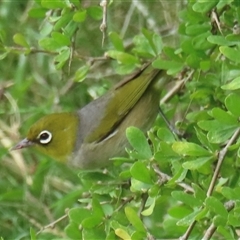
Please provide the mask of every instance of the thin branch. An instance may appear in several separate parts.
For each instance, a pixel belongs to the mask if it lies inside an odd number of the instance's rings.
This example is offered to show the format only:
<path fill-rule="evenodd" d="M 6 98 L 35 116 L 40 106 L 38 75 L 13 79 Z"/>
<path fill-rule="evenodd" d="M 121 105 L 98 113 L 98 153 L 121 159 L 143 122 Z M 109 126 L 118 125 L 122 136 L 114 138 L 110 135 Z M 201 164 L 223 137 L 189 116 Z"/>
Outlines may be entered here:
<path fill-rule="evenodd" d="M 154 165 L 153 167 L 155 172 L 161 177 L 161 182 L 163 183 L 168 181 L 171 180 L 172 177 L 160 171 L 160 170 L 157 165 Z M 189 192 L 194 193 L 194 189 L 190 186 L 182 182 L 175 182 L 178 186 L 182 187 L 186 192 Z"/>
<path fill-rule="evenodd" d="M 217 165 L 213 176 L 207 192 L 207 197 L 211 196 L 212 193 L 216 182 L 223 162 L 226 155 L 229 147 L 238 139 L 240 132 L 240 128 L 238 128 L 232 136 L 231 138 L 223 149 L 219 152 Z"/>
<path fill-rule="evenodd" d="M 195 70 L 192 70 L 186 78 L 178 81 L 176 81 L 176 83 L 173 88 L 168 91 L 166 95 L 162 98 L 160 104 L 164 104 L 165 103 L 175 95 L 186 83 L 188 81 L 191 79 L 193 74 Z"/>
<path fill-rule="evenodd" d="M 66 214 L 65 214 L 56 220 L 47 225 L 43 226 L 37 233 L 36 235 L 38 235 L 44 231 L 45 230 L 49 228 L 54 228 L 56 224 L 62 221 L 68 217 L 68 211 L 70 210 L 66 210 Z"/>
<path fill-rule="evenodd" d="M 218 157 L 217 165 L 216 167 L 207 192 L 207 197 L 211 196 L 216 182 L 223 162 L 229 148 L 238 138 L 240 133 L 240 128 L 238 128 L 234 133 L 227 143 L 225 147 L 220 151 Z M 180 240 L 187 240 L 191 233 L 194 227 L 197 222 L 195 221 L 193 221 L 190 225 L 185 233 L 181 238 L 180 236 Z"/>
<path fill-rule="evenodd" d="M 124 38 L 124 36 L 126 32 L 130 21 L 133 13 L 136 6 L 136 4 L 134 4 L 134 0 L 131 4 L 131 5 L 125 17 L 125 18 L 122 29 L 121 30 L 120 34 L 121 38 Z"/>
<path fill-rule="evenodd" d="M 107 7 L 108 1 L 106 0 L 101 0 L 100 6 L 103 8 L 103 19 L 101 25 L 100 24 L 100 29 L 103 35 L 102 38 L 102 47 L 103 47 L 106 36 L 107 22 Z"/>

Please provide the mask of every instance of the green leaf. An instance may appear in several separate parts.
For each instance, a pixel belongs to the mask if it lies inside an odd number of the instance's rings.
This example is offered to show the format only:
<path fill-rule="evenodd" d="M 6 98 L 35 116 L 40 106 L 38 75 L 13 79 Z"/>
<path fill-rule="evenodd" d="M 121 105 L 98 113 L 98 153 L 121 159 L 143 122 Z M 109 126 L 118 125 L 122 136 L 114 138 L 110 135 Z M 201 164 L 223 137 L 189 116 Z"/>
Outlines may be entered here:
<path fill-rule="evenodd" d="M 152 198 L 152 202 L 149 207 L 141 212 L 142 215 L 144 216 L 148 216 L 152 215 L 153 211 L 154 211 L 155 203 L 156 203 L 155 198 Z"/>
<path fill-rule="evenodd" d="M 31 240 L 37 240 L 36 233 L 33 228 L 30 228 L 30 234 Z"/>
<path fill-rule="evenodd" d="M 92 216 L 87 218 L 86 218 L 82 221 L 82 225 L 83 227 L 88 229 L 92 229 L 98 226 L 102 221 L 102 219 L 98 216 Z"/>
<path fill-rule="evenodd" d="M 115 231 L 115 234 L 119 237 L 121 238 L 119 239 L 126 239 L 127 240 L 127 239 L 131 240 L 131 236 L 126 232 L 128 231 L 125 231 L 125 230 L 121 228 L 117 228 Z"/>
<path fill-rule="evenodd" d="M 210 35 L 207 39 L 210 43 L 222 46 L 228 46 L 233 44 L 233 43 L 227 40 L 226 39 L 224 36 Z"/>
<path fill-rule="evenodd" d="M 62 34 L 58 32 L 52 32 L 51 35 L 54 40 L 61 46 L 69 46 L 71 43 L 70 39 L 65 35 Z"/>
<path fill-rule="evenodd" d="M 165 128 L 159 128 L 157 132 L 157 135 L 162 141 L 170 143 L 175 142 L 175 138 L 173 134 L 169 129 Z"/>
<path fill-rule="evenodd" d="M 69 58 L 70 56 L 70 49 L 68 48 L 63 50 L 58 54 L 60 55 L 57 55 L 54 59 L 55 62 L 58 63 L 58 68 L 56 69 L 60 69 Z"/>
<path fill-rule="evenodd" d="M 156 68 L 163 69 L 167 70 L 167 74 L 172 75 L 181 71 L 184 66 L 184 63 L 183 62 L 169 61 L 164 60 L 160 59 L 156 59 L 158 60 L 153 61 L 152 65 Z"/>
<path fill-rule="evenodd" d="M 217 214 L 225 218 L 227 218 L 228 214 L 228 213 L 223 204 L 216 198 L 211 196 L 211 197 L 206 198 L 205 203 L 205 205 L 208 209 L 216 214 Z"/>
<path fill-rule="evenodd" d="M 235 63 L 240 63 L 240 51 L 235 49 L 231 47 L 225 46 L 221 46 L 219 49 L 222 54 L 226 57 L 230 59 L 232 61 L 237 62 Z"/>
<path fill-rule="evenodd" d="M 70 13 L 65 13 L 65 14 L 61 16 L 54 26 L 54 31 L 60 31 L 60 30 L 65 28 L 70 22 L 72 20 L 74 13 L 72 12 L 68 12 Z M 69 36 L 68 34 L 67 36 Z"/>
<path fill-rule="evenodd" d="M 192 183 L 192 186 L 194 190 L 194 197 L 198 199 L 203 202 L 205 201 L 206 196 L 206 192 L 204 192 L 204 191 L 201 187 L 194 183 Z"/>
<path fill-rule="evenodd" d="M 41 3 L 42 7 L 46 8 L 51 9 L 63 8 L 67 6 L 66 3 L 66 1 L 62 0 L 53 1 L 45 0 L 41 0 Z"/>
<path fill-rule="evenodd" d="M 90 68 L 88 65 L 84 65 L 75 72 L 74 81 L 78 82 L 82 82 L 86 77 Z"/>
<path fill-rule="evenodd" d="M 147 40 L 148 40 L 149 44 L 154 52 L 156 56 L 157 55 L 160 54 L 160 53 L 162 49 L 162 44 L 161 44 L 160 49 L 157 49 L 155 44 L 153 40 L 154 40 L 154 35 L 156 39 L 156 35 L 152 32 L 144 28 L 143 27 L 142 32 L 143 34 Z M 158 35 L 158 41 L 161 43 L 161 39 Z"/>
<path fill-rule="evenodd" d="M 195 3 L 194 3 L 193 7 L 192 7 L 194 11 L 202 13 L 206 13 L 215 7 L 219 1 L 217 0 L 205 1 L 207 0 L 199 0 Z"/>
<path fill-rule="evenodd" d="M 103 12 L 101 7 L 97 6 L 91 6 L 87 8 L 87 14 L 93 18 L 93 19 L 97 20 L 101 20 L 103 16 Z"/>
<path fill-rule="evenodd" d="M 211 30 L 211 25 L 209 23 L 206 23 L 202 24 L 196 24 L 190 25 L 186 27 L 186 34 L 192 36 L 198 35 L 206 32 L 207 31 Z"/>
<path fill-rule="evenodd" d="M 84 10 L 82 11 L 78 11 L 74 13 L 73 17 L 73 21 L 78 22 L 84 22 L 86 18 L 87 12 L 88 11 Z"/>
<path fill-rule="evenodd" d="M 175 152 L 181 155 L 186 156 L 209 156 L 210 154 L 207 150 L 202 147 L 201 146 L 194 143 L 186 142 L 175 142 L 172 147 Z"/>
<path fill-rule="evenodd" d="M 138 59 L 134 56 L 130 54 L 123 52 L 115 50 L 110 50 L 107 52 L 107 56 L 117 60 L 121 63 L 128 64 L 134 64 L 139 63 Z"/>
<path fill-rule="evenodd" d="M 230 234 L 230 233 L 229 229 L 225 226 L 218 226 L 217 229 L 217 231 L 215 231 L 223 236 L 223 239 L 234 240 L 236 239 L 234 234 Z"/>
<path fill-rule="evenodd" d="M 46 15 L 47 10 L 44 8 L 33 8 L 28 11 L 28 15 L 33 18 L 44 18 Z"/>
<path fill-rule="evenodd" d="M 177 224 L 179 226 L 183 226 L 188 227 L 194 220 L 195 222 L 195 220 L 197 216 L 201 211 L 201 209 L 197 209 L 199 210 L 196 210 L 190 214 L 183 218 L 178 221 Z"/>
<path fill-rule="evenodd" d="M 74 222 L 71 222 L 66 226 L 65 231 L 66 234 L 69 238 L 74 239 L 82 239 L 82 235 L 80 231 L 79 230 L 79 225 Z"/>
<path fill-rule="evenodd" d="M 233 94 L 228 95 L 225 100 L 225 104 L 227 108 L 234 116 L 239 117 L 240 117 L 240 109 L 238 105 L 238 104 L 240 101 L 240 96 L 236 94 L 232 93 Z"/>
<path fill-rule="evenodd" d="M 238 77 L 234 79 L 227 84 L 221 86 L 222 89 L 227 90 L 235 90 L 240 88 L 240 77 Z"/>
<path fill-rule="evenodd" d="M 54 51 L 58 50 L 63 47 L 63 45 L 58 43 L 55 39 L 51 38 L 46 38 L 39 40 L 39 44 L 42 48 L 50 51 Z"/>
<path fill-rule="evenodd" d="M 240 200 L 240 194 L 239 196 L 240 188 L 240 187 L 238 187 L 234 189 L 227 187 L 222 187 L 221 190 L 222 195 L 228 199 L 231 200 Z"/>
<path fill-rule="evenodd" d="M 202 201 L 199 199 L 197 199 L 193 196 L 184 192 L 180 191 L 173 191 L 171 194 L 173 198 L 184 203 L 190 207 L 192 208 L 195 207 L 200 207 L 202 205 Z"/>
<path fill-rule="evenodd" d="M 229 139 L 236 130 L 238 128 L 235 126 L 227 126 L 221 125 L 222 128 L 210 130 L 207 135 L 208 138 L 210 142 L 215 143 L 222 143 Z"/>
<path fill-rule="evenodd" d="M 21 33 L 18 33 L 14 35 L 13 38 L 14 42 L 19 45 L 24 47 L 29 48 L 29 44 L 27 42 L 25 38 Z"/>
<path fill-rule="evenodd" d="M 145 136 L 143 132 L 137 128 L 135 127 L 128 127 L 126 131 L 126 135 L 128 140 L 131 145 L 137 152 L 139 156 L 139 158 L 144 159 L 148 159 L 152 158 L 152 154 L 151 149 Z"/>
<path fill-rule="evenodd" d="M 141 161 L 136 161 L 132 166 L 130 170 L 132 177 L 136 179 L 145 183 L 152 184 L 153 182 L 151 175 L 150 170 L 147 168 L 145 163 Z"/>
<path fill-rule="evenodd" d="M 129 221 L 134 227 L 137 230 L 141 232 L 146 232 L 144 225 L 141 220 L 137 213 L 133 208 L 129 207 L 125 207 L 125 212 L 126 216 Z"/>
<path fill-rule="evenodd" d="M 211 112 L 213 117 L 221 123 L 231 125 L 236 125 L 237 123 L 237 119 L 235 118 L 231 115 L 225 111 L 219 108 L 213 108 Z"/>
<path fill-rule="evenodd" d="M 110 32 L 109 34 L 109 38 L 110 36 L 111 41 L 116 49 L 116 50 L 120 51 L 124 51 L 124 49 L 123 42 L 118 33 L 114 32 Z"/>
<path fill-rule="evenodd" d="M 81 224 L 84 219 L 89 217 L 89 211 L 88 209 L 80 208 L 73 208 L 71 209 L 70 209 L 68 213 L 69 219 L 73 222 L 74 222 L 79 225 Z"/>
<path fill-rule="evenodd" d="M 180 205 L 175 206 L 177 205 L 174 206 L 170 208 L 169 207 L 168 214 L 171 216 L 178 219 L 184 218 L 185 216 L 191 214 L 192 210 L 190 209 L 189 208 L 189 207 L 182 205 L 178 206 Z"/>
<path fill-rule="evenodd" d="M 205 164 L 211 161 L 212 159 L 212 157 L 201 157 L 199 158 L 198 158 L 195 160 L 185 162 L 182 164 L 183 168 L 191 170 L 196 170 L 200 168 Z"/>
<path fill-rule="evenodd" d="M 101 225 L 94 228 L 88 229 L 83 229 L 82 232 L 82 237 L 80 238 L 74 238 L 74 240 L 79 239 L 88 239 L 90 240 L 95 239 L 93 240 L 98 239 L 106 239 L 106 230 L 105 230 L 103 225 Z"/>

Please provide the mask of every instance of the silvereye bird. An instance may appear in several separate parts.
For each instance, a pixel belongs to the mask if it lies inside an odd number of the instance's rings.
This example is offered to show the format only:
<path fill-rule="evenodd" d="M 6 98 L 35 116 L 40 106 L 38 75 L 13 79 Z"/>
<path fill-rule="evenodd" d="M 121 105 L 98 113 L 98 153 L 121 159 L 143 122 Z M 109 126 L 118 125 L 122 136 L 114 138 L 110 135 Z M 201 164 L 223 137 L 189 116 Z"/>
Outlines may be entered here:
<path fill-rule="evenodd" d="M 76 112 L 68 113 L 56 113 L 44 116 L 31 126 L 27 134 L 26 138 L 19 142 L 12 150 L 33 146 L 37 148 L 42 152 L 62 162 L 66 162 L 75 167 L 83 169 L 92 169 L 106 166 L 109 162 L 109 158 L 124 155 L 127 142 L 125 131 L 130 126 L 135 126 L 145 131 L 150 128 L 158 113 L 160 94 L 159 88 L 164 84 L 166 78 L 160 76 L 163 70 L 154 69 L 151 64 L 147 64 L 140 70 L 136 73 L 121 81 L 104 95 L 86 105 L 86 106 Z"/>

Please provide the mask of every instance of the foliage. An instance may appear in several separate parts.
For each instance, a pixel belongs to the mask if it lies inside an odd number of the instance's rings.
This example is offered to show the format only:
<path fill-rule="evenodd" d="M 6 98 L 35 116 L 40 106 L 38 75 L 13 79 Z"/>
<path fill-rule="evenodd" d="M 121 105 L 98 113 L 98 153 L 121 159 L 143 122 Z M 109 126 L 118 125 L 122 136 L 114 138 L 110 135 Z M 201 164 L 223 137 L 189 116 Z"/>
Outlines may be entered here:
<path fill-rule="evenodd" d="M 239 10 L 239 2 L 235 0 L 215 1 L 172 1 L 109 1 L 107 8 L 107 30 L 102 21 L 104 14 L 103 8 L 96 2 L 71 0 L 63 1 L 34 0 L 36 1 L 1 1 L 0 44 L 1 73 L 0 86 L 0 157 L 0 203 L 1 209 L 0 220 L 1 238 L 6 239 L 153 239 L 173 238 L 210 239 L 214 234 L 214 239 L 237 239 L 239 234 L 240 185 L 238 167 L 240 163 L 239 136 L 240 97 Z M 146 137 L 138 128 L 130 127 L 126 133 L 131 146 L 127 150 L 127 157 L 117 157 L 111 160 L 114 164 L 106 170 L 90 171 L 74 170 L 32 150 L 9 152 L 8 149 L 24 135 L 31 124 L 44 114 L 59 111 L 73 111 L 102 94 L 118 80 L 148 60 L 154 60 L 153 65 L 157 68 L 164 69 L 171 80 L 162 92 L 162 109 L 176 130 L 172 132 L 162 118 L 158 117 L 155 124 Z M 101 25 L 103 32 L 98 29 Z"/>

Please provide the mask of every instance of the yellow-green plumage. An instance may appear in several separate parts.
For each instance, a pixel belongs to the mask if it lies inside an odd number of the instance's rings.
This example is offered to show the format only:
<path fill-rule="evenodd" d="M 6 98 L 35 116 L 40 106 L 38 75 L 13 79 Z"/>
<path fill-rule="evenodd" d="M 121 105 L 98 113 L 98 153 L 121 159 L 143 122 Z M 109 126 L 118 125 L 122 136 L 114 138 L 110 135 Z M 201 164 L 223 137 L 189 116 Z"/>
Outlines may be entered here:
<path fill-rule="evenodd" d="M 160 86 L 158 81 L 161 70 L 155 69 L 150 65 L 146 65 L 142 70 L 118 83 L 114 88 L 101 97 L 93 101 L 75 113 L 61 113 L 51 114 L 44 117 L 31 126 L 26 138 L 13 149 L 17 149 L 32 145 L 36 145 L 38 149 L 47 154 L 60 161 L 66 161 L 76 167 L 88 169 L 101 167 L 107 165 L 109 158 L 123 155 L 127 144 L 125 133 L 127 127 L 131 126 L 135 126 L 145 131 L 151 126 L 158 112 L 160 92 L 159 90 L 165 82 L 165 78 L 160 78 Z"/>

